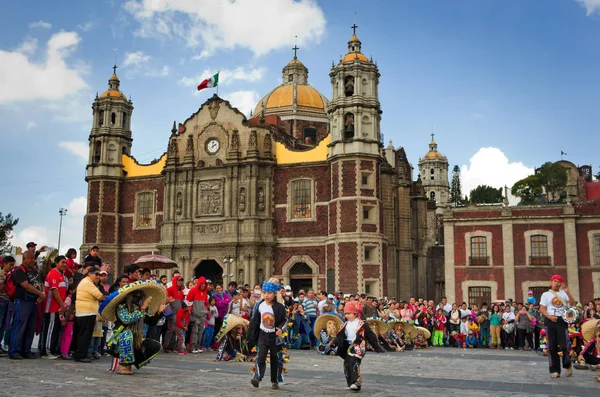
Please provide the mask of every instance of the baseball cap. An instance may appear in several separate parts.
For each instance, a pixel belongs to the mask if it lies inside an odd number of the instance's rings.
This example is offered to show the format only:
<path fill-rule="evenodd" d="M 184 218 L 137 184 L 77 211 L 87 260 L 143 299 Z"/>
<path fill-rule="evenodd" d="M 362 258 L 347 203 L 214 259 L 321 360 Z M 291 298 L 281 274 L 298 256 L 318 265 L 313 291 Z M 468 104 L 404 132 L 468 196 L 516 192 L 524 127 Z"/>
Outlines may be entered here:
<path fill-rule="evenodd" d="M 285 285 L 284 288 L 286 291 L 291 291 L 291 287 L 289 285 Z"/>
<path fill-rule="evenodd" d="M 330 299 L 332 299 L 333 301 L 334 297 L 332 294 L 328 294 L 327 298 Z"/>
<path fill-rule="evenodd" d="M 209 279 L 207 279 L 206 282 L 208 284 L 212 284 L 212 281 Z"/>
<path fill-rule="evenodd" d="M 29 242 L 28 244 L 27 242 L 26 248 L 35 247 L 38 245 L 34 242 Z"/>
<path fill-rule="evenodd" d="M 99 247 L 97 245 L 93 245 L 90 249 L 90 251 L 95 249 L 99 250 Z"/>
<path fill-rule="evenodd" d="M 109 274 L 105 271 L 100 271 L 99 274 L 102 275 L 107 275 Z"/>

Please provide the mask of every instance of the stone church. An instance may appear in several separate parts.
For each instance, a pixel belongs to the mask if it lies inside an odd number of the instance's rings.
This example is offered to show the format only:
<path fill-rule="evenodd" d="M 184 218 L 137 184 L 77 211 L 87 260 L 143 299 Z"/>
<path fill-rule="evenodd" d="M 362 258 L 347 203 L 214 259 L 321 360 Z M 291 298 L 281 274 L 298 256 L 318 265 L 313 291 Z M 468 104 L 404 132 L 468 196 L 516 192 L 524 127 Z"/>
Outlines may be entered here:
<path fill-rule="evenodd" d="M 186 280 L 202 275 L 219 282 L 236 281 L 253 285 L 275 275 L 294 289 L 311 288 L 403 298 L 418 296 L 439 299 L 444 290 L 443 247 L 440 252 L 442 207 L 448 202 L 448 162 L 432 139 L 429 150 L 419 161 L 420 178 L 413 180 L 413 169 L 403 148 L 385 144 L 380 129 L 382 111 L 378 96 L 380 74 L 377 65 L 362 53 L 361 42 L 354 33 L 347 44 L 348 51 L 330 71 L 332 90 L 331 100 L 308 84 L 308 70 L 295 55 L 282 71 L 282 83 L 262 98 L 249 119 L 216 94 L 181 124 L 174 122 L 164 155 L 150 164 L 139 164 L 131 154 L 133 136 L 130 126 L 133 110 L 133 102 L 122 93 L 116 71 L 108 80 L 108 89 L 94 100 L 89 162 L 87 166 L 88 202 L 82 251 L 99 244 L 103 259 L 115 264 L 118 271 L 141 255 L 160 252 L 176 261 Z"/>

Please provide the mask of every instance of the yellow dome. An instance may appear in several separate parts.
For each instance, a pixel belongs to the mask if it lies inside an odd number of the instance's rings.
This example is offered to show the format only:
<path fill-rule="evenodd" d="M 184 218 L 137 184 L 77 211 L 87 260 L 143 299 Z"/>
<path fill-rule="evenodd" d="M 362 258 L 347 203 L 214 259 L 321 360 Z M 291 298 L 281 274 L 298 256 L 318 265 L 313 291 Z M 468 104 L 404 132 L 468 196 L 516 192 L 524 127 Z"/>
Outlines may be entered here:
<path fill-rule="evenodd" d="M 121 92 L 117 90 L 111 89 L 109 89 L 100 95 L 100 98 L 109 97 L 116 98 L 120 98 L 126 100 L 127 100 L 127 97 Z"/>
<path fill-rule="evenodd" d="M 290 65 L 301 65 L 303 66 L 302 62 L 301 62 L 297 59 L 293 59 L 288 63 L 288 67 Z"/>
<path fill-rule="evenodd" d="M 423 159 L 444 159 L 444 156 L 439 152 L 435 151 L 431 151 L 427 153 L 426 153 Z"/>
<path fill-rule="evenodd" d="M 116 80 L 118 81 L 118 76 L 117 78 L 116 74 L 112 73 L 114 74 L 109 78 L 109 81 L 113 81 Z"/>
<path fill-rule="evenodd" d="M 351 52 L 347 54 L 346 54 L 342 60 L 344 62 L 353 62 L 357 60 L 365 62 L 370 62 L 368 58 L 363 54 L 358 52 Z"/>
<path fill-rule="evenodd" d="M 293 99 L 293 93 L 294 85 L 283 85 L 278 87 L 260 101 L 256 107 L 255 114 L 259 115 L 262 110 L 262 103 L 265 103 L 265 113 L 276 113 L 278 110 L 283 111 L 289 111 L 294 106 Z M 296 85 L 297 91 L 297 101 L 296 105 L 299 110 L 307 112 L 315 112 L 322 113 L 326 112 L 326 105 L 320 93 L 313 87 L 306 85 Z"/>
<path fill-rule="evenodd" d="M 351 42 L 354 41 L 360 41 L 356 35 L 354 33 L 352 37 L 351 37 L 349 41 Z"/>

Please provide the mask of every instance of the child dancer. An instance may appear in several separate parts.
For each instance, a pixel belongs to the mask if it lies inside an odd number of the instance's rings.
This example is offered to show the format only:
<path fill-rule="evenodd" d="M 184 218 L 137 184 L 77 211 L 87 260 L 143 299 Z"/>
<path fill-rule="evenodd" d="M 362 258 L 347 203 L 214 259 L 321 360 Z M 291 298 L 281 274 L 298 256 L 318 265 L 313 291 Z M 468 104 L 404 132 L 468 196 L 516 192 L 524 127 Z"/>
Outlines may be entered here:
<path fill-rule="evenodd" d="M 282 365 L 283 356 L 279 354 L 283 344 L 282 336 L 287 330 L 287 318 L 285 306 L 277 301 L 276 294 L 282 287 L 277 278 L 271 278 L 262 284 L 263 297 L 264 299 L 256 304 L 254 310 L 249 329 L 248 342 L 249 346 L 253 347 L 258 344 L 258 352 L 254 369 L 254 373 L 251 383 L 254 387 L 258 387 L 265 374 L 267 354 L 270 352 L 271 379 L 273 389 L 279 389 L 278 380 L 279 371 Z"/>
<path fill-rule="evenodd" d="M 347 320 L 344 324 L 332 344 L 338 347 L 337 352 L 340 357 L 344 360 L 344 372 L 348 386 L 346 390 L 360 391 L 362 385 L 362 381 L 360 375 L 360 364 L 365 354 L 367 341 L 377 353 L 381 353 L 386 352 L 379 344 L 376 336 L 365 321 L 360 319 L 360 315 L 362 311 L 361 305 L 355 301 L 349 301 L 344 308 L 344 314 Z"/>

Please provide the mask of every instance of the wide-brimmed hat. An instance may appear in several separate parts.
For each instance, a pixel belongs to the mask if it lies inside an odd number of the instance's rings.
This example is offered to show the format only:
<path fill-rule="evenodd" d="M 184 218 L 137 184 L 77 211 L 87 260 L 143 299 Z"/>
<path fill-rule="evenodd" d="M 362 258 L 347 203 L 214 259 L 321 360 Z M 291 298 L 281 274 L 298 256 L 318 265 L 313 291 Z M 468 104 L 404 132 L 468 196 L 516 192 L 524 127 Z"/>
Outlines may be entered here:
<path fill-rule="evenodd" d="M 382 319 L 377 317 L 371 317 L 366 319 L 367 323 L 372 330 L 377 332 L 378 335 L 382 335 L 388 332 L 389 331 L 389 327 L 387 323 Z"/>
<path fill-rule="evenodd" d="M 140 280 L 127 285 L 110 294 L 103 302 L 99 309 L 99 312 L 103 319 L 114 322 L 117 320 L 116 314 L 117 308 L 120 303 L 124 302 L 128 295 L 136 291 L 143 291 L 146 297 L 152 296 L 153 298 L 150 303 L 147 310 L 150 315 L 155 314 L 166 299 L 166 291 L 164 287 L 155 280 Z"/>
<path fill-rule="evenodd" d="M 600 320 L 592 319 L 589 320 L 582 324 L 581 329 L 581 333 L 585 341 L 588 342 L 594 338 L 595 336 L 597 326 L 598 327 L 600 327 Z"/>
<path fill-rule="evenodd" d="M 392 319 L 387 321 L 387 324 L 390 330 L 396 329 L 395 328 L 396 324 L 403 324 L 403 330 L 406 335 L 410 335 L 413 331 L 415 327 L 413 324 L 407 321 L 399 319 Z"/>
<path fill-rule="evenodd" d="M 417 326 L 416 326 L 414 331 L 415 336 L 418 335 L 418 332 L 423 332 L 425 339 L 429 339 L 431 336 L 431 332 L 427 329 L 423 327 Z"/>
<path fill-rule="evenodd" d="M 216 340 L 219 341 L 232 330 L 241 324 L 244 328 L 245 332 L 248 332 L 249 321 L 242 318 L 242 317 L 232 314 L 228 314 L 224 319 L 220 330 L 217 336 Z"/>
<path fill-rule="evenodd" d="M 328 320 L 329 321 L 334 321 L 336 325 L 336 335 L 339 331 L 343 324 L 342 320 L 337 316 L 330 314 L 325 314 L 318 317 L 315 323 L 314 328 L 314 332 L 318 339 L 319 332 L 322 330 L 326 330 Z"/>

